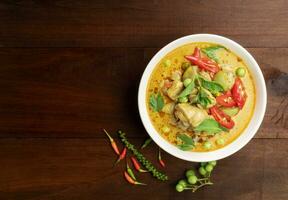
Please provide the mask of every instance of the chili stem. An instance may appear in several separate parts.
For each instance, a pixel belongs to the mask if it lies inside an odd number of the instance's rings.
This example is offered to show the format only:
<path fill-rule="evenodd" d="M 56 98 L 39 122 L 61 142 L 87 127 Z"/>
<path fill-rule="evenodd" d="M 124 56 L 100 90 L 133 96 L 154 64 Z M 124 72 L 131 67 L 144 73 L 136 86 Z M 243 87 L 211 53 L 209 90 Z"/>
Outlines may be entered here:
<path fill-rule="evenodd" d="M 120 153 L 116 143 L 112 137 L 110 135 L 104 128 L 103 130 L 105 134 L 106 134 L 110 141 L 111 145 L 111 146 L 116 154 L 119 155 L 120 155 Z"/>

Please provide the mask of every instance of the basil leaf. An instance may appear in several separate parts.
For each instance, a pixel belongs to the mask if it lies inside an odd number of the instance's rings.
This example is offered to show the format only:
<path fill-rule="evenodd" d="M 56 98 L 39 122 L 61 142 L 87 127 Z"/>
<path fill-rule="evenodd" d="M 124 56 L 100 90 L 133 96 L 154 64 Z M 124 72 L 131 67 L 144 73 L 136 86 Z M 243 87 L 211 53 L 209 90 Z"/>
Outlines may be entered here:
<path fill-rule="evenodd" d="M 194 131 L 200 132 L 204 132 L 210 135 L 213 135 L 220 132 L 224 131 L 228 131 L 227 129 L 221 126 L 218 122 L 213 119 L 205 119 L 202 123 L 195 128 Z"/>
<path fill-rule="evenodd" d="M 218 63 L 219 61 L 218 57 L 216 55 L 216 51 L 225 47 L 221 46 L 212 46 L 210 47 L 209 47 L 201 49 L 202 52 L 204 53 L 210 58 L 214 60 Z"/>
<path fill-rule="evenodd" d="M 157 98 L 155 94 L 151 94 L 149 101 L 150 107 L 151 107 L 153 111 L 157 112 L 161 111 L 164 106 L 164 100 L 160 93 L 158 93 Z"/>
<path fill-rule="evenodd" d="M 178 148 L 184 151 L 187 151 L 193 149 L 195 147 L 194 144 L 194 140 L 192 138 L 185 134 L 180 134 L 176 136 L 184 143 L 179 145 L 178 144 Z"/>
<path fill-rule="evenodd" d="M 157 101 L 155 95 L 156 94 L 151 94 L 149 101 L 150 105 L 150 107 L 151 107 L 153 111 L 157 111 Z"/>
<path fill-rule="evenodd" d="M 194 81 L 193 81 L 179 94 L 178 98 L 184 97 L 190 94 L 191 94 L 192 90 L 194 89 L 195 85 Z"/>
<path fill-rule="evenodd" d="M 158 93 L 157 100 L 157 105 L 158 109 L 157 110 L 158 112 L 161 111 L 164 106 L 164 100 L 160 93 Z"/>
<path fill-rule="evenodd" d="M 181 139 L 184 144 L 190 145 L 194 145 L 194 142 L 192 138 L 185 134 L 180 134 L 176 136 L 180 139 Z"/>
<path fill-rule="evenodd" d="M 193 149 L 194 147 L 194 145 L 184 144 L 180 144 L 182 145 L 178 145 L 178 148 L 184 151 L 188 151 Z"/>
<path fill-rule="evenodd" d="M 224 91 L 224 88 L 218 83 L 211 81 L 206 80 L 202 78 L 200 78 L 202 87 L 203 87 L 208 90 L 213 94 L 216 94 Z"/>
<path fill-rule="evenodd" d="M 196 101 L 201 105 L 206 108 L 208 105 L 212 103 L 211 99 L 208 97 L 208 93 L 207 95 L 204 90 L 201 88 L 200 89 L 198 93 Z"/>

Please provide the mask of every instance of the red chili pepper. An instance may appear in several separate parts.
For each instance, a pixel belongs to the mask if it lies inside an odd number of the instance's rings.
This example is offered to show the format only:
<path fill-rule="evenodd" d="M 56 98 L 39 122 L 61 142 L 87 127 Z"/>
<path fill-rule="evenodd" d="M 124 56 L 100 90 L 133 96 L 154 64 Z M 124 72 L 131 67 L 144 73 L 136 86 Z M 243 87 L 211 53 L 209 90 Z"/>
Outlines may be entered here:
<path fill-rule="evenodd" d="M 148 171 L 141 169 L 140 165 L 136 159 L 137 158 L 135 158 L 132 156 L 131 155 L 131 160 L 136 170 L 140 172 L 148 172 Z"/>
<path fill-rule="evenodd" d="M 222 111 L 216 106 L 212 106 L 214 107 L 210 108 L 210 111 L 212 115 L 215 119 L 217 121 L 223 126 L 226 128 L 230 129 L 234 127 L 234 122 L 229 115 L 226 114 Z"/>
<path fill-rule="evenodd" d="M 230 91 L 227 91 L 226 93 L 220 96 L 216 97 L 216 99 L 217 103 L 221 105 L 221 106 L 228 107 L 232 107 L 236 105 L 236 103 L 232 97 L 232 95 Z"/>
<path fill-rule="evenodd" d="M 116 143 L 114 140 L 104 128 L 103 130 L 109 139 L 112 147 L 114 151 L 117 155 L 120 155 L 120 153 Z"/>
<path fill-rule="evenodd" d="M 146 185 L 146 184 L 139 182 L 138 182 L 134 180 L 133 179 L 130 175 L 129 177 L 129 175 L 125 170 L 124 175 L 125 179 L 131 184 L 136 185 Z"/>
<path fill-rule="evenodd" d="M 114 166 L 118 163 L 125 158 L 127 152 L 127 148 L 125 147 L 119 156 L 118 160 L 114 163 Z"/>
<path fill-rule="evenodd" d="M 165 164 L 161 157 L 161 150 L 159 147 L 158 154 L 158 160 L 161 166 L 164 167 L 165 167 Z"/>
<path fill-rule="evenodd" d="M 245 91 L 244 86 L 240 78 L 238 76 L 235 80 L 235 82 L 232 88 L 232 94 L 233 98 L 237 105 L 238 106 L 242 109 L 245 103 L 247 96 L 247 95 Z"/>
<path fill-rule="evenodd" d="M 197 46 L 194 51 L 193 55 L 187 56 L 184 57 L 192 63 L 205 70 L 213 73 L 217 73 L 220 69 L 220 68 L 217 63 L 213 61 L 208 58 L 201 58 L 200 51 L 200 50 Z"/>

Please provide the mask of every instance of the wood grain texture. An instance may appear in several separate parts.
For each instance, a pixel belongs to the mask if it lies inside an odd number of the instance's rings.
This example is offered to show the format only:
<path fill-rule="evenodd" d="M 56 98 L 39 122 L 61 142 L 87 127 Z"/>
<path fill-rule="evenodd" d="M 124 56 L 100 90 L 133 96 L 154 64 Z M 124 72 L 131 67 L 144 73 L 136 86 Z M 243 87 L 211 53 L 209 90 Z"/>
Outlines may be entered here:
<path fill-rule="evenodd" d="M 288 2 L 284 0 L 265 1 L 261 0 L 222 0 L 220 4 L 212 0 L 199 0 L 193 1 L 181 0 L 177 1 L 171 0 L 156 0 L 148 2 L 142 1 L 124 1 L 116 0 L 94 1 L 75 1 L 63 0 L 59 1 L 1 1 L 0 6 L 0 31 L 0 45 L 4 47 L 49 47 L 85 47 L 160 47 L 179 37 L 195 33 L 211 33 L 223 35 L 237 41 L 246 46 L 253 47 L 288 47 L 287 33 L 288 25 Z"/>
<path fill-rule="evenodd" d="M 288 1 L 282 0 L 271 1 L 267 0 L 221 0 L 223 1 L 201 0 L 190 1 L 184 0 L 122 1 L 118 0 L 94 1 L 72 1 L 68 0 L 52 1 L 8 1 L 0 1 L 0 169 L 0 200 L 58 200 L 127 199 L 157 199 L 288 200 L 288 194 L 288 114 L 288 68 L 287 64 L 288 50 Z M 226 36 L 238 42 L 249 50 L 256 59 L 264 73 L 268 92 L 268 101 L 266 114 L 262 125 L 255 137 L 246 147 L 232 156 L 220 161 L 213 176 L 215 184 L 193 194 L 189 192 L 177 193 L 174 188 L 177 181 L 183 177 L 184 170 L 196 165 L 175 158 L 165 153 L 162 155 L 168 167 L 164 170 L 169 176 L 169 182 L 161 183 L 146 174 L 137 174 L 140 180 L 149 184 L 147 187 L 133 187 L 125 182 L 123 177 L 124 163 L 112 169 L 112 164 L 116 159 L 105 136 L 101 131 L 103 127 L 112 132 L 120 128 L 126 131 L 130 140 L 139 147 L 147 135 L 138 116 L 137 103 L 137 91 L 141 75 L 152 56 L 164 45 L 178 37 L 195 33 L 212 33 Z M 157 147 L 153 145 L 142 152 L 157 166 Z"/>
<path fill-rule="evenodd" d="M 0 90 L 4 93 L 0 97 L 0 137 L 104 137 L 97 135 L 101 129 L 107 127 L 116 129 L 121 128 L 133 133 L 133 137 L 147 137 L 138 116 L 137 95 L 139 81 L 146 65 L 158 49 L 152 48 L 52 48 L 11 48 L 1 48 L 0 53 L 0 59 L 2 63 L 0 70 Z M 268 106 L 263 124 L 256 137 L 261 138 L 288 138 L 287 129 L 288 125 L 287 104 L 287 98 L 288 71 L 286 59 L 288 55 L 288 48 L 248 48 L 258 61 L 265 76 L 268 92 Z"/>
<path fill-rule="evenodd" d="M 288 180 L 287 139 L 255 139 L 238 153 L 219 162 L 213 175 L 214 186 L 200 190 L 194 194 L 190 192 L 178 193 L 174 191 L 174 184 L 183 176 L 183 170 L 197 165 L 174 158 L 165 153 L 162 155 L 168 166 L 164 171 L 169 175 L 169 181 L 164 183 L 159 182 L 147 174 L 136 174 L 138 178 L 149 184 L 145 187 L 136 187 L 125 183 L 122 172 L 125 168 L 125 163 L 120 163 L 116 168 L 111 167 L 116 158 L 108 147 L 109 141 L 102 139 L 0 139 L 0 169 L 1 173 L 0 188 L 0 199 L 70 199 L 95 199 L 98 195 L 110 199 L 118 198 L 119 199 L 131 198 L 144 199 L 182 199 L 186 198 L 199 199 L 255 199 L 276 200 L 287 199 L 288 189 Z M 142 151 L 159 168 L 157 161 L 157 148 L 155 144 Z M 143 140 L 133 138 L 131 141 L 139 146 Z"/>

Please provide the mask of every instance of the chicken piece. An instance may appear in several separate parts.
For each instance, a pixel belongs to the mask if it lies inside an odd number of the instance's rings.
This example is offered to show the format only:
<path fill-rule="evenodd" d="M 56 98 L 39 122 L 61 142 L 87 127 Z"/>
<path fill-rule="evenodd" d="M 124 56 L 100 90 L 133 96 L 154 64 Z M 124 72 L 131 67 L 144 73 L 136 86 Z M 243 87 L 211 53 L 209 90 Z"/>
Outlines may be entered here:
<path fill-rule="evenodd" d="M 183 90 L 184 86 L 182 82 L 178 80 L 174 80 L 172 86 L 167 90 L 167 94 L 172 100 L 176 100 L 181 91 Z"/>
<path fill-rule="evenodd" d="M 195 106 L 193 106 L 187 103 L 180 103 L 175 106 L 175 111 L 174 113 L 175 117 L 181 121 L 183 125 L 187 126 L 187 124 L 189 128 L 190 124 L 192 127 L 197 127 L 201 122 L 207 118 L 208 118 L 208 115 L 206 111 Z"/>

